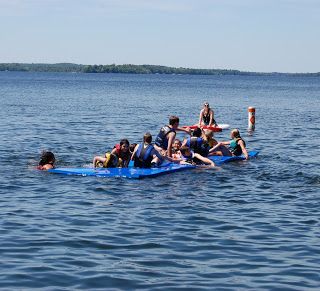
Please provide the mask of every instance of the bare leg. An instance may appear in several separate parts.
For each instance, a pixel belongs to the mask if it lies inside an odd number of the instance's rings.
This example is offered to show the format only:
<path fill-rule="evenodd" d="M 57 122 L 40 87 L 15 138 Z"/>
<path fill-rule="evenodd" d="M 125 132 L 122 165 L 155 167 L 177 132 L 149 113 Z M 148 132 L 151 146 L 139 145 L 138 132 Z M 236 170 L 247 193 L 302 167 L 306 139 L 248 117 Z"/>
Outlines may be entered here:
<path fill-rule="evenodd" d="M 100 156 L 95 156 L 93 160 L 93 167 L 95 168 L 96 167 L 96 163 L 99 162 L 104 163 L 106 160 L 107 159 Z"/>

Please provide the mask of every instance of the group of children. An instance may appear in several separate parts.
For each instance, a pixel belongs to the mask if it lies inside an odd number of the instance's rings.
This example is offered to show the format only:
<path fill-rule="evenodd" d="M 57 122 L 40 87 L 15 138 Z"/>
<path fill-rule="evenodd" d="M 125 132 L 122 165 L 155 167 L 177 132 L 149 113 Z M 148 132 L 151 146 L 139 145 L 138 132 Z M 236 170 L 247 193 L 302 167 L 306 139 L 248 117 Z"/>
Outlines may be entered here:
<path fill-rule="evenodd" d="M 162 127 L 157 136 L 153 145 L 152 142 L 152 135 L 148 132 L 144 134 L 142 143 L 138 144 L 134 143 L 131 145 L 127 139 L 122 139 L 119 144 L 116 144 L 111 151 L 102 156 L 95 156 L 93 159 L 93 167 L 102 167 L 106 168 L 119 167 L 128 167 L 130 161 L 133 160 L 134 167 L 147 168 L 160 165 L 165 160 L 172 162 L 183 164 L 199 164 L 206 165 L 211 167 L 215 166 L 214 162 L 208 158 L 211 155 L 234 156 L 244 155 L 247 160 L 248 156 L 245 143 L 241 137 L 238 129 L 233 129 L 230 134 L 231 140 L 223 142 L 217 142 L 213 137 L 213 132 L 210 130 L 204 130 L 199 127 L 192 131 L 188 128 L 183 128 L 179 127 L 179 119 L 176 115 L 169 118 L 169 124 Z M 47 170 L 54 167 L 55 158 L 53 152 L 44 152 L 39 163 L 38 169 L 43 170 Z M 182 131 L 191 135 L 182 141 L 176 138 L 176 131 Z M 209 124 L 214 121 L 212 112 L 210 113 Z M 202 124 L 201 119 L 200 121 L 200 127 Z"/>

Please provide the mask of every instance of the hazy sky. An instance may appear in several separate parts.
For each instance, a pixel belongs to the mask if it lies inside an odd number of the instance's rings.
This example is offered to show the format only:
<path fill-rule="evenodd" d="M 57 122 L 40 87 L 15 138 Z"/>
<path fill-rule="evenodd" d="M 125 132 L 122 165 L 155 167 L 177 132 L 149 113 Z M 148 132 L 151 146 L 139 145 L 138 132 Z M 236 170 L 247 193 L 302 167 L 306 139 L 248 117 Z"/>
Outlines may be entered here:
<path fill-rule="evenodd" d="M 23 62 L 46 63 L 69 62 L 83 64 L 150 64 L 180 67 L 230 69 L 236 69 L 244 71 L 275 72 L 320 72 L 320 0 L 106 0 L 0 0 L 0 62 Z"/>

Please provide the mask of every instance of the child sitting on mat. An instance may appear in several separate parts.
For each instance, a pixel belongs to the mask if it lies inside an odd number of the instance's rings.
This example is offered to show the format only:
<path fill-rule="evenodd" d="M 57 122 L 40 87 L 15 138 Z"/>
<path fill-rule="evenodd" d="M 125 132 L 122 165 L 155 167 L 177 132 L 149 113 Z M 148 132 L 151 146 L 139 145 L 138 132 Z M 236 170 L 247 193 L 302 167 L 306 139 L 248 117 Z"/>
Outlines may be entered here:
<path fill-rule="evenodd" d="M 248 158 L 248 153 L 246 149 L 246 145 L 245 142 L 240 135 L 240 133 L 238 129 L 233 129 L 230 134 L 230 136 L 232 140 L 230 141 L 220 142 L 215 146 L 211 149 L 209 150 L 209 154 L 219 151 L 221 152 L 223 156 L 239 156 L 243 154 L 247 160 Z M 229 144 L 229 148 L 225 146 Z"/>
<path fill-rule="evenodd" d="M 126 139 L 122 139 L 119 144 L 116 144 L 111 152 L 107 152 L 104 157 L 100 156 L 95 156 L 93 160 L 93 167 L 100 167 L 109 168 L 117 167 L 124 168 L 128 167 L 131 155 L 129 148 L 130 145 L 128 140 Z"/>

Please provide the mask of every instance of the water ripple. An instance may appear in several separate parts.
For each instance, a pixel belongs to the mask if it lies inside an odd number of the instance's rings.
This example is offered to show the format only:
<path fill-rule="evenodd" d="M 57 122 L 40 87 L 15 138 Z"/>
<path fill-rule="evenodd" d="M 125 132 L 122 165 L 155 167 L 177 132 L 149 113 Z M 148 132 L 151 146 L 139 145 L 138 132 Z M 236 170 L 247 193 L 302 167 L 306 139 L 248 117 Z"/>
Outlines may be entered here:
<path fill-rule="evenodd" d="M 188 76 L 88 74 L 56 74 L 0 72 L 0 96 L 2 113 L 0 151 L 1 259 L 0 290 L 66 290 L 89 289 L 204 290 L 318 290 L 320 285 L 319 268 L 320 245 L 319 240 L 319 149 L 316 137 L 319 131 L 319 97 L 320 89 L 318 79 L 235 76 Z M 93 156 L 109 150 L 124 136 L 137 143 L 148 129 L 154 136 L 171 113 L 179 115 L 183 124 L 194 123 L 204 96 L 211 96 L 217 119 L 240 128 L 249 148 L 260 150 L 258 159 L 225 165 L 217 170 L 198 169 L 145 180 L 108 179 L 88 177 L 59 176 L 33 170 L 42 149 L 54 150 L 59 166 L 89 166 Z M 246 134 L 246 108 L 251 105 L 257 106 L 257 130 L 252 134 Z M 214 134 L 220 141 L 228 138 L 228 132 Z M 184 100 L 179 106 L 175 100 Z M 275 109 L 278 115 L 274 118 Z"/>

